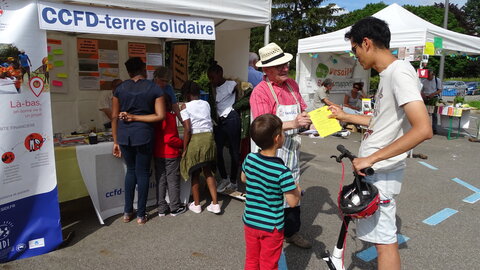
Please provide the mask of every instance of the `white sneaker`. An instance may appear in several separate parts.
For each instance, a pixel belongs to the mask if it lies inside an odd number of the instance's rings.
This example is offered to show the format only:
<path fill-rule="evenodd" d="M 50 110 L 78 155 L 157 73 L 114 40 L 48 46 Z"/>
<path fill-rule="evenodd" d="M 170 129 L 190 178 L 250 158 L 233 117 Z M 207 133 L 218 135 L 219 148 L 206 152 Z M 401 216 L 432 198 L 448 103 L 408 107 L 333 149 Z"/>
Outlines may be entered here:
<path fill-rule="evenodd" d="M 201 205 L 195 205 L 195 202 L 191 202 L 188 206 L 188 209 L 193 212 L 198 214 L 201 213 L 202 209 L 201 210 Z M 207 208 L 208 210 L 208 207 Z"/>
<path fill-rule="evenodd" d="M 225 191 L 226 187 L 230 184 L 230 180 L 227 178 L 225 179 L 220 179 L 222 180 L 218 181 L 217 186 L 217 192 L 222 193 Z"/>
<path fill-rule="evenodd" d="M 215 204 L 211 203 L 211 204 L 207 206 L 207 210 L 210 212 L 217 214 L 221 212 L 221 209 L 219 204 Z"/>

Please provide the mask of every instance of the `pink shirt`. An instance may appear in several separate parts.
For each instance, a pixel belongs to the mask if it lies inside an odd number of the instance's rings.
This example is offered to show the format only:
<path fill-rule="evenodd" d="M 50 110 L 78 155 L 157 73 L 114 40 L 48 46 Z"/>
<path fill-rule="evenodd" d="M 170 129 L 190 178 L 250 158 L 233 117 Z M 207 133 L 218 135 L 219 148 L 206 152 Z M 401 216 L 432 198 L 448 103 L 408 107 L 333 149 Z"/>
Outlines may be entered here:
<path fill-rule="evenodd" d="M 267 82 L 263 80 L 255 87 L 250 97 L 250 101 L 251 111 L 254 118 L 267 113 L 276 114 L 276 109 L 277 105 L 273 96 L 268 86 Z M 273 89 L 277 96 L 279 101 L 280 105 L 293 105 L 297 103 L 295 99 L 289 90 L 286 83 L 290 85 L 297 99 L 300 103 L 301 110 L 304 111 L 307 107 L 307 106 L 300 94 L 298 84 L 294 80 L 289 78 L 282 86 L 272 82 Z"/>

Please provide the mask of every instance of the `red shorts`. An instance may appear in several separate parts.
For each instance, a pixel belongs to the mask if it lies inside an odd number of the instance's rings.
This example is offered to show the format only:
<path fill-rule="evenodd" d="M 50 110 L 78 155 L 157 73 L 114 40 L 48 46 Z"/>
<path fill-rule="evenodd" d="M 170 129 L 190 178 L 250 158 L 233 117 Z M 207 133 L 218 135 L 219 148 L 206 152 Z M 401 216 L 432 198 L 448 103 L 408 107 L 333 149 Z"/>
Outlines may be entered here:
<path fill-rule="evenodd" d="M 283 231 L 279 232 L 276 228 L 273 232 L 269 232 L 252 228 L 244 225 L 246 248 L 245 270 L 272 269 L 278 269 L 278 263 L 281 253 L 283 245 L 284 235 Z"/>

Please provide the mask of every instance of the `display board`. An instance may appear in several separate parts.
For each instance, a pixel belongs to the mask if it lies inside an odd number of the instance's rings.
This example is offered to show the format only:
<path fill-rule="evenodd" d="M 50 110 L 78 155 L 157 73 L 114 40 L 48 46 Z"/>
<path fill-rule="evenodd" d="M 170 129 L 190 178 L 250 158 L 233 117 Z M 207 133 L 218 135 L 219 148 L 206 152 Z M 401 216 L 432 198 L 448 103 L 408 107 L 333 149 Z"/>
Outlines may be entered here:
<path fill-rule="evenodd" d="M 111 83 L 114 79 L 119 78 L 118 45 L 116 40 L 96 39 L 77 38 L 77 48 L 79 72 L 79 86 L 80 90 L 111 90 L 112 88 Z"/>
<path fill-rule="evenodd" d="M 146 63 L 147 67 L 147 79 L 153 79 L 153 74 L 156 68 L 163 65 L 163 51 L 162 45 L 158 44 L 147 43 L 143 43 L 129 42 L 128 45 L 128 58 L 135 57 L 140 57 Z"/>
<path fill-rule="evenodd" d="M 172 46 L 172 52 L 173 82 L 173 86 L 175 89 L 179 89 L 183 86 L 184 82 L 188 80 L 188 59 L 189 43 L 174 43 Z"/>

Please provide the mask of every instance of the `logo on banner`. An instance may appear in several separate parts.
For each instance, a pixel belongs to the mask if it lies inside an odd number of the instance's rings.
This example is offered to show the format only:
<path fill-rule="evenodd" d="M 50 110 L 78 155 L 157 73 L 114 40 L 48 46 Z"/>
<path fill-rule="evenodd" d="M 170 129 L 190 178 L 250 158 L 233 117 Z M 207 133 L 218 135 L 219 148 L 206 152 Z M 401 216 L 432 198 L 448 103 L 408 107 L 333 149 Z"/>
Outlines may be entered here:
<path fill-rule="evenodd" d="M 0 258 L 10 251 L 11 250 L 10 245 L 10 241 L 9 237 L 11 233 L 13 226 L 14 225 L 10 222 L 7 221 L 0 224 Z"/>
<path fill-rule="evenodd" d="M 45 247 L 45 243 L 44 238 L 40 238 L 32 240 L 31 239 L 28 243 L 29 245 L 29 249 L 33 249 L 38 248 Z"/>
<path fill-rule="evenodd" d="M 45 84 L 43 79 L 37 76 L 33 77 L 32 77 L 29 82 L 29 86 L 31 90 L 37 98 L 42 93 Z"/>
<path fill-rule="evenodd" d="M 319 63 L 316 70 L 316 74 L 317 78 L 324 78 L 328 75 L 329 71 L 329 67 L 324 64 L 320 63 L 320 65 Z"/>
<path fill-rule="evenodd" d="M 28 150 L 31 152 L 35 151 L 40 150 L 45 140 L 40 134 L 36 133 L 30 133 L 25 139 L 24 144 L 27 150 Z"/>
<path fill-rule="evenodd" d="M 15 159 L 15 154 L 12 152 L 5 152 L 2 156 L 2 161 L 3 163 L 8 164 L 12 163 Z"/>

